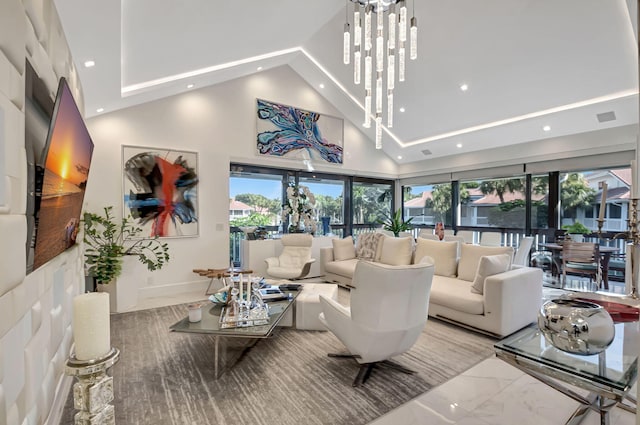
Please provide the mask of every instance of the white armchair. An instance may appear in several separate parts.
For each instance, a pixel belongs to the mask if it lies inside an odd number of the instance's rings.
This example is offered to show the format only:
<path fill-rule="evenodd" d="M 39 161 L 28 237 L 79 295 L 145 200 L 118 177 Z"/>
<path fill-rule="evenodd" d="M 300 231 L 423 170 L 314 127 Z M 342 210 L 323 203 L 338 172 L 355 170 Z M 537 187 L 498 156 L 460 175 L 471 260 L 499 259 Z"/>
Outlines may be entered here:
<path fill-rule="evenodd" d="M 309 274 L 311 264 L 317 260 L 311 258 L 311 249 L 313 238 L 310 234 L 289 234 L 285 235 L 280 239 L 283 246 L 283 252 L 277 257 L 270 257 L 265 259 L 267 266 L 267 274 L 272 277 L 283 279 L 300 279 Z"/>
<path fill-rule="evenodd" d="M 353 278 L 355 288 L 351 292 L 350 308 L 345 307 L 333 300 L 320 295 L 323 313 L 319 315 L 320 320 L 347 348 L 349 354 L 328 354 L 332 357 L 354 357 L 361 366 L 352 386 L 359 386 L 368 379 L 375 365 L 383 365 L 407 373 L 414 372 L 388 360 L 407 351 L 412 347 L 423 330 L 427 320 L 429 299 L 434 269 L 429 257 L 425 257 L 422 263 L 404 266 L 391 266 L 380 263 L 361 261 L 357 263 Z"/>

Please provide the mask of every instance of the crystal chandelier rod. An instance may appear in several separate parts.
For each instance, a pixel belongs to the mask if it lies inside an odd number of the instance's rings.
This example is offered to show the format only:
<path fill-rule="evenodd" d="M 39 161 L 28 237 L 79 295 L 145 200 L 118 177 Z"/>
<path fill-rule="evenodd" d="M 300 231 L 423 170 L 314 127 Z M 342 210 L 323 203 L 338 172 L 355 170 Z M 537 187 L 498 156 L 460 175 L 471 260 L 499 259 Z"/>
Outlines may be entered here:
<path fill-rule="evenodd" d="M 381 149 L 382 137 L 382 120 L 383 106 L 386 106 L 387 126 L 393 128 L 395 80 L 405 81 L 405 74 L 407 47 L 410 60 L 415 60 L 417 56 L 417 19 L 415 15 L 415 0 L 412 9 L 412 18 L 408 21 L 406 0 L 393 0 L 389 1 L 377 0 L 347 0 L 347 16 L 343 41 L 343 60 L 345 64 L 350 64 L 351 44 L 353 42 L 353 72 L 354 84 L 360 84 L 364 70 L 365 108 L 364 127 L 369 128 L 374 120 L 375 124 L 375 141 L 377 149 Z M 348 1 L 353 1 L 353 33 L 350 32 Z M 373 12 L 377 13 L 376 22 L 373 21 Z M 362 69 L 362 56 L 364 56 L 364 69 Z M 386 91 L 386 105 L 383 96 Z M 360 12 L 363 5 L 364 14 Z"/>

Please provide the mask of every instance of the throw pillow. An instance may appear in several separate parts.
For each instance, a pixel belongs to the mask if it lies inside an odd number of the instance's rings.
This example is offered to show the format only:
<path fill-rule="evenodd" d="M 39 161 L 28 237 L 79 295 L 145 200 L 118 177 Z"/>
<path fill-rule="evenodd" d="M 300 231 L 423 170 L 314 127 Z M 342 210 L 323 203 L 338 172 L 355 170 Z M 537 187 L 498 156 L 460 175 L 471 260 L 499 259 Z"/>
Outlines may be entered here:
<path fill-rule="evenodd" d="M 407 265 L 411 264 L 413 238 L 411 237 L 400 238 L 390 237 L 386 237 L 382 245 L 382 249 L 380 258 L 380 262 L 389 265 Z"/>
<path fill-rule="evenodd" d="M 510 267 L 511 257 L 507 254 L 502 254 L 498 255 L 481 256 L 475 278 L 471 287 L 471 292 L 482 295 L 484 290 L 484 282 L 487 277 L 507 271 Z"/>
<path fill-rule="evenodd" d="M 379 260 L 380 256 L 380 252 L 379 248 L 382 243 L 381 239 L 385 237 L 382 233 L 364 233 L 357 236 L 356 257 L 363 260 L 371 261 L 375 261 Z"/>
<path fill-rule="evenodd" d="M 354 244 L 352 236 L 348 236 L 342 239 L 338 239 L 336 238 L 332 239 L 333 252 L 335 261 L 339 261 L 352 259 L 356 258 L 356 253 Z"/>
<path fill-rule="evenodd" d="M 509 254 L 511 258 L 513 255 L 513 247 L 492 247 L 468 244 L 461 244 L 461 253 L 458 265 L 458 279 L 465 280 L 470 282 L 474 281 L 478 267 L 480 257 L 487 255 Z"/>
<path fill-rule="evenodd" d="M 436 240 L 432 240 L 418 237 L 416 242 L 415 257 L 414 263 L 418 264 L 423 257 L 428 256 L 432 258 L 435 266 L 434 274 L 442 276 L 455 277 L 457 269 L 457 252 L 458 242 L 444 242 Z"/>

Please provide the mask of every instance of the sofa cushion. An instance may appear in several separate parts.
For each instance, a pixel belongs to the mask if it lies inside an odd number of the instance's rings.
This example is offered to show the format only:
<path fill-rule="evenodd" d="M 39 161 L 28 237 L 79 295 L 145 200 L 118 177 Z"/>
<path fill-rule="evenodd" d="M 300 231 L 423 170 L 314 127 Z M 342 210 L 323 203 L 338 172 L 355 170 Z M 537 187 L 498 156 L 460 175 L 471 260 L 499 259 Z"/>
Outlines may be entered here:
<path fill-rule="evenodd" d="M 356 252 L 354 242 L 352 236 L 348 236 L 342 239 L 335 238 L 331 240 L 332 242 L 334 256 L 334 260 L 337 261 L 352 259 L 356 258 Z"/>
<path fill-rule="evenodd" d="M 466 244 L 461 244 L 461 256 L 458 263 L 458 278 L 466 281 L 473 282 L 477 271 L 480 260 L 480 257 L 488 255 L 509 254 L 512 259 L 513 253 L 513 247 L 494 247 Z"/>
<path fill-rule="evenodd" d="M 340 261 L 330 261 L 325 264 L 325 271 L 331 273 L 342 276 L 352 278 L 355 269 L 356 263 L 360 260 L 356 259 L 352 259 Z"/>
<path fill-rule="evenodd" d="M 511 258 L 509 254 L 501 254 L 497 255 L 481 256 L 475 278 L 471 287 L 471 292 L 478 294 L 483 294 L 484 284 L 486 277 L 505 272 L 509 269 Z"/>
<path fill-rule="evenodd" d="M 457 256 L 458 242 L 444 242 L 437 240 L 432 240 L 419 237 L 416 242 L 414 261 L 417 264 L 424 256 L 428 256 L 432 258 L 434 262 L 435 268 L 434 275 L 456 277 L 457 261 Z"/>
<path fill-rule="evenodd" d="M 382 243 L 381 254 L 379 262 L 390 265 L 409 265 L 411 262 L 413 251 L 413 238 L 411 237 L 400 238 L 390 237 L 385 237 Z"/>
<path fill-rule="evenodd" d="M 470 314 L 484 314 L 484 296 L 470 292 L 471 282 L 449 277 L 437 276 L 433 277 L 429 303 L 443 306 L 458 311 Z"/>
<path fill-rule="evenodd" d="M 382 241 L 386 236 L 383 234 L 375 232 L 377 233 L 364 233 L 357 236 L 356 253 L 356 257 L 360 259 L 372 261 L 378 261 L 380 258 Z"/>

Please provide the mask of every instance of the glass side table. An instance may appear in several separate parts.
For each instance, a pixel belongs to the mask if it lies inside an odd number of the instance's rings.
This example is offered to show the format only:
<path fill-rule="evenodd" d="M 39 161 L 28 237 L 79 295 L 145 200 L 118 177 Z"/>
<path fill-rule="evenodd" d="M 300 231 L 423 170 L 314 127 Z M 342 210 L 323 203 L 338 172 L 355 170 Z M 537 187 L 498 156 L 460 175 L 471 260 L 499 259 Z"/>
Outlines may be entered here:
<path fill-rule="evenodd" d="M 500 341 L 494 345 L 497 357 L 582 404 L 565 423 L 569 425 L 578 425 L 585 417 L 590 409 L 599 413 L 601 425 L 609 425 L 609 411 L 617 405 L 632 413 L 636 412 L 636 399 L 628 393 L 636 380 L 638 355 L 640 351 L 640 322 L 616 323 L 616 334 L 613 342 L 606 350 L 599 354 L 585 356 L 570 354 L 557 349 L 549 344 L 535 324 Z M 566 384 L 586 390 L 590 393 L 584 397 Z M 632 405 L 627 404 L 623 401 L 629 401 Z"/>

